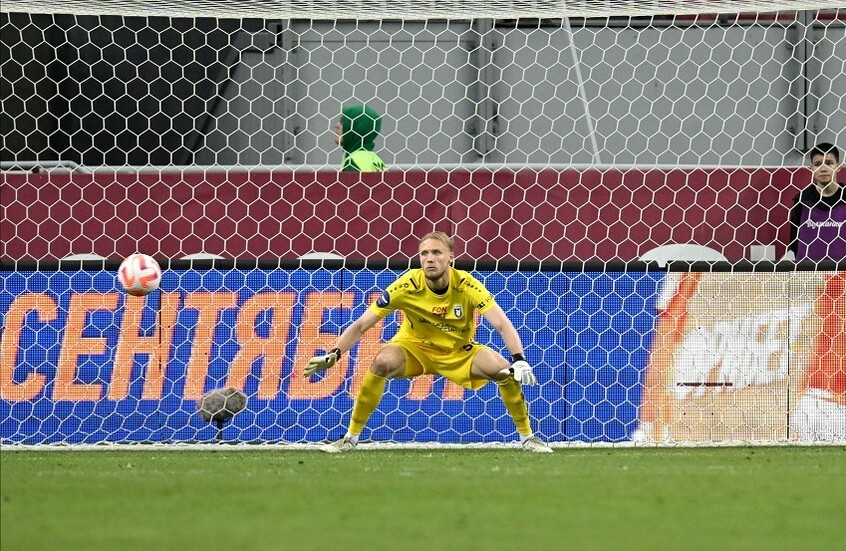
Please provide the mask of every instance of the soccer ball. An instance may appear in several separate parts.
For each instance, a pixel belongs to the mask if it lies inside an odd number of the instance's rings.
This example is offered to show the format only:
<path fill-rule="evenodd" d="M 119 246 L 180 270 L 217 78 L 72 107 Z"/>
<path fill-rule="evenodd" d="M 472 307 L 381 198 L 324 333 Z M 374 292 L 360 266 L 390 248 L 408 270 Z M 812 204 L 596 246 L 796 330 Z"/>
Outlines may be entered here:
<path fill-rule="evenodd" d="M 121 264 L 118 270 L 118 280 L 125 291 L 129 294 L 135 296 L 143 296 L 148 294 L 158 288 L 162 277 L 162 272 L 160 267 L 156 260 L 146 254 L 136 253 L 126 258 Z"/>
<path fill-rule="evenodd" d="M 224 421 L 234 416 L 245 408 L 247 400 L 246 395 L 241 391 L 231 387 L 216 389 L 210 391 L 197 401 L 198 410 L 202 418 L 206 421 Z"/>

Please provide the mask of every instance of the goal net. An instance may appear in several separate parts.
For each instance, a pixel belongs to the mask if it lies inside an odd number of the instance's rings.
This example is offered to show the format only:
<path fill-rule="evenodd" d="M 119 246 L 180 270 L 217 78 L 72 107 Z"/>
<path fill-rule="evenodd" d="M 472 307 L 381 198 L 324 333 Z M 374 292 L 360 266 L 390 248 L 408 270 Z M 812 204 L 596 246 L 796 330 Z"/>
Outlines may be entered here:
<path fill-rule="evenodd" d="M 456 238 L 457 265 L 482 280 L 517 328 L 540 383 L 524 389 L 535 434 L 552 443 L 846 443 L 846 209 L 837 173 L 846 145 L 846 10 L 840 2 L 614 1 L 599 0 L 456 2 L 203 1 L 47 2 L 4 0 L 0 13 L 0 444 L 248 442 L 314 444 L 343 436 L 360 382 L 378 349 L 397 332 L 399 318 L 388 316 L 329 372 L 307 380 L 299 376 L 309 358 L 332 348 L 339 333 L 415 261 L 419 236 L 438 229 Z M 474 392 L 429 376 L 390 382 L 362 437 L 377 443 L 508 443 L 518 436 L 493 384 Z M 122 293 L 114 273 L 122 259 L 137 251 L 156 257 L 165 271 L 160 289 L 144 298 Z M 247 396 L 245 408 L 226 421 L 208 422 L 196 401 L 213 389 L 235 389 Z M 344 157 L 370 147 L 387 166 L 386 172 L 341 171 Z M 335 134 L 345 112 L 369 124 L 368 136 L 352 146 Z M 476 339 L 507 356 L 501 337 L 482 319 Z"/>

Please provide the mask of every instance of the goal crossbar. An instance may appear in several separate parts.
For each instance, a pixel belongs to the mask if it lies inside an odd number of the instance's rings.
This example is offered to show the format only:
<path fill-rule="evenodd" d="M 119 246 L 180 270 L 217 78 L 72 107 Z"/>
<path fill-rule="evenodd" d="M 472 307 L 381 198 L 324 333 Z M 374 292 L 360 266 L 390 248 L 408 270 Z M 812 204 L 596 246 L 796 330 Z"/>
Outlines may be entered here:
<path fill-rule="evenodd" d="M 669 2 L 654 0 L 496 0 L 484 1 L 446 0 L 435 2 L 424 2 L 405 0 L 353 0 L 341 3 L 327 0 L 255 0 L 248 2 L 236 0 L 137 0 L 125 2 L 86 0 L 71 3 L 27 0 L 5 0 L 0 6 L 0 13 L 65 13 L 75 15 L 162 16 L 191 18 L 210 17 L 229 19 L 255 18 L 272 19 L 311 19 L 320 20 L 343 19 L 378 20 L 470 19 L 569 18 L 642 17 L 665 15 L 693 15 L 711 13 L 754 13 L 829 9 L 843 6 L 843 2 L 834 1 L 768 0 L 739 2 L 726 0 L 693 0 Z"/>

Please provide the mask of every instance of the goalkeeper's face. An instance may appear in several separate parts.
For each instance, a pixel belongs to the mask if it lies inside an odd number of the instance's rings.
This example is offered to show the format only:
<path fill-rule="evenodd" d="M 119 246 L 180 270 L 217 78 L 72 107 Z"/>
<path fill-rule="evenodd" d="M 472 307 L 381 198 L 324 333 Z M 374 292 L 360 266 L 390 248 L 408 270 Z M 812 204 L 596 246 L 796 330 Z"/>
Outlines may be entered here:
<path fill-rule="evenodd" d="M 420 243 L 419 250 L 419 256 L 421 267 L 424 271 L 426 277 L 429 281 L 438 282 L 445 284 L 449 282 L 444 281 L 447 277 L 448 268 L 454 257 L 453 252 L 448 249 L 447 245 L 438 239 L 427 239 Z"/>

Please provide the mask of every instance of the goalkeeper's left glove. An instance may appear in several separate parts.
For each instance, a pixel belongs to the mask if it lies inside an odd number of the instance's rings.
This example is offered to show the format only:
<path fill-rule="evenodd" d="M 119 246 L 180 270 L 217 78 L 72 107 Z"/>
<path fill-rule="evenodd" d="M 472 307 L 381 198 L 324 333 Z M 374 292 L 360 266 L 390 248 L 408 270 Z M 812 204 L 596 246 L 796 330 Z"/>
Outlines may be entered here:
<path fill-rule="evenodd" d="M 532 370 L 532 368 L 526 360 L 523 354 L 514 354 L 511 358 L 512 362 L 510 367 L 502 371 L 507 371 L 510 376 L 523 385 L 531 386 L 537 384 L 537 380 Z"/>
<path fill-rule="evenodd" d="M 340 359 L 341 353 L 340 349 L 336 348 L 327 354 L 311 358 L 307 366 L 303 372 L 303 376 L 307 378 L 321 371 L 331 368 Z"/>

